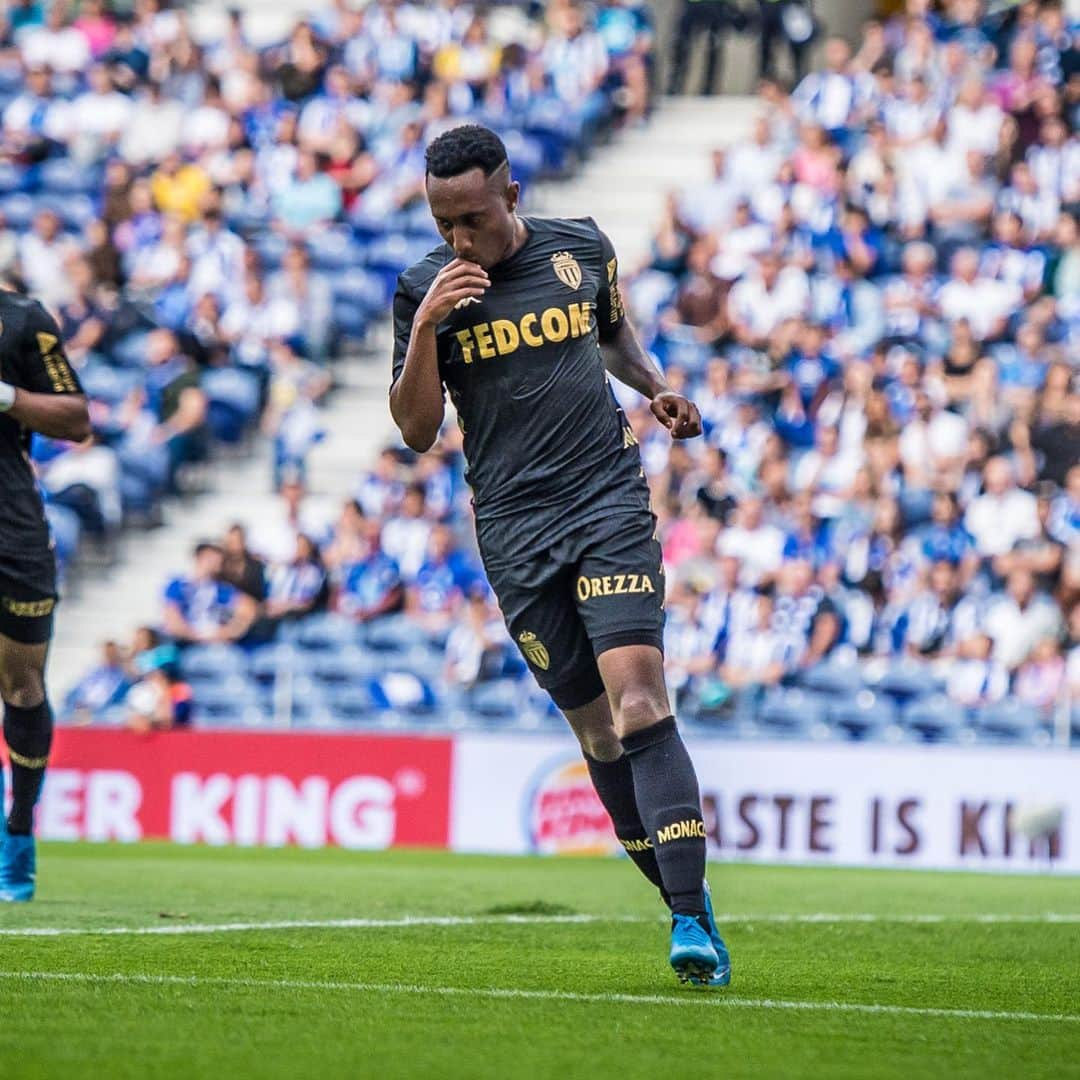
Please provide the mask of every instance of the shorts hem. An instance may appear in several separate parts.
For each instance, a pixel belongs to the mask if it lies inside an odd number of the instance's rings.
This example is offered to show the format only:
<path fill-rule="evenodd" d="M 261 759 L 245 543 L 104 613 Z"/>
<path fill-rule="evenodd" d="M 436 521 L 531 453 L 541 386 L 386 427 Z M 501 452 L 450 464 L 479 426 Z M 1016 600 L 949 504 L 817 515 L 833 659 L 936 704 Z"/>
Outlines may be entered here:
<path fill-rule="evenodd" d="M 605 693 L 605 688 L 598 669 L 594 662 L 590 667 L 556 685 L 545 688 L 555 705 L 562 710 L 577 709 L 589 704 Z"/>
<path fill-rule="evenodd" d="M 651 646 L 655 648 L 663 655 L 663 637 L 662 632 L 652 629 L 626 629 L 615 632 L 597 635 L 591 639 L 594 655 L 597 659 L 604 652 L 621 647 L 641 645 Z"/>

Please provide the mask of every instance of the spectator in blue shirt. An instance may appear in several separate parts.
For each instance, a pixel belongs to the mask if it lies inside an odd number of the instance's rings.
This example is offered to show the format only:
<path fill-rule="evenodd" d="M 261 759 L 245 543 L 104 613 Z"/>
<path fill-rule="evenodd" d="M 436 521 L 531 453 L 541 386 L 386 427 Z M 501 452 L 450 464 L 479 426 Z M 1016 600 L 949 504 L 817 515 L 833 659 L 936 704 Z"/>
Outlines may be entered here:
<path fill-rule="evenodd" d="M 361 549 L 359 559 L 341 567 L 341 579 L 337 602 L 337 611 L 359 622 L 366 622 L 383 615 L 398 611 L 402 607 L 403 593 L 401 577 L 397 563 L 383 552 L 380 545 L 380 526 L 377 520 L 365 519 L 361 526 Z"/>
<path fill-rule="evenodd" d="M 86 722 L 109 707 L 121 703 L 130 685 L 129 675 L 125 667 L 123 653 L 118 643 L 114 641 L 106 641 L 102 647 L 101 663 L 84 675 L 68 694 L 64 704 L 65 711 Z"/>
<path fill-rule="evenodd" d="M 189 575 L 176 577 L 168 585 L 165 592 L 164 630 L 180 644 L 236 643 L 245 637 L 255 618 L 256 606 L 252 599 L 221 580 L 224 557 L 223 549 L 216 544 L 203 542 L 195 547 L 193 572 Z"/>
<path fill-rule="evenodd" d="M 317 155 L 302 151 L 297 158 L 293 180 L 273 197 L 274 216 L 289 230 L 298 233 L 305 229 L 332 221 L 340 213 L 342 202 L 341 189 L 331 177 L 320 170 Z"/>

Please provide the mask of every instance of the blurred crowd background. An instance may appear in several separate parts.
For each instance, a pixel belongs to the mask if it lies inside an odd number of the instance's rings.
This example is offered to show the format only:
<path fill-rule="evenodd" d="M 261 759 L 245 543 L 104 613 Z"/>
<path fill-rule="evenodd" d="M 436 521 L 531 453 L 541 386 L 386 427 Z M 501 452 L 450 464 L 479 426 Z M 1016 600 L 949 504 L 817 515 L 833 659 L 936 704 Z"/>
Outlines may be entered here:
<path fill-rule="evenodd" d="M 622 268 L 635 319 L 671 382 L 699 401 L 707 433 L 692 444 L 672 444 L 635 395 L 617 388 L 639 437 L 668 568 L 667 670 L 681 719 L 716 734 L 1046 742 L 1080 724 L 1080 246 L 1076 240 L 1080 185 L 1078 28 L 1059 3 L 908 2 L 906 10 L 866 25 L 854 47 L 827 32 L 806 4 L 762 0 L 756 7 L 688 0 L 681 8 L 668 90 L 684 89 L 685 46 L 739 32 L 759 35 L 760 115 L 748 139 L 714 155 L 709 183 L 671 192 L 645 265 Z M 485 11 L 466 3 L 338 5 L 298 23 L 285 41 L 255 50 L 237 16 L 222 39 L 196 45 L 183 14 L 150 0 L 122 19 L 94 6 L 11 7 L 0 69 L 4 162 L 0 169 L 0 265 L 60 313 L 72 358 L 94 400 L 95 439 L 75 449 L 38 440 L 35 452 L 61 550 L 153 515 L 161 500 L 197 481 L 199 463 L 263 431 L 274 439 L 280 525 L 207 538 L 186 573 L 164 584 L 160 623 L 113 644 L 68 698 L 68 717 L 134 724 L 463 725 L 533 728 L 559 724 L 506 637 L 476 556 L 456 426 L 423 459 L 392 445 L 358 478 L 352 499 L 324 521 L 305 495 L 304 457 L 320 435 L 319 402 L 332 389 L 335 358 L 384 313 L 397 271 L 434 242 L 422 194 L 424 143 L 463 117 L 483 120 L 503 134 L 520 180 L 565 175 L 621 126 L 648 123 L 658 76 L 650 14 L 642 3 L 499 5 Z"/>

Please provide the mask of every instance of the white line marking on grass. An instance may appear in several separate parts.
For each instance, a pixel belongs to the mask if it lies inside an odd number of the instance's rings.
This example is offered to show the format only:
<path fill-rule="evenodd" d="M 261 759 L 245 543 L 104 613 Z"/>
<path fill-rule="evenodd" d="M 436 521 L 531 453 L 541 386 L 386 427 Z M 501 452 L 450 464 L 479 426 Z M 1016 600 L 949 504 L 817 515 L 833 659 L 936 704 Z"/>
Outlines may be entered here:
<path fill-rule="evenodd" d="M 876 913 L 779 913 L 759 914 L 717 913 L 716 918 L 719 923 L 788 923 L 799 924 L 864 923 L 929 924 L 952 923 L 1005 924 L 1080 924 L 1080 913 L 1047 913 L 1025 914 L 993 913 L 953 913 L 949 914 L 909 913 L 886 914 Z"/>
<path fill-rule="evenodd" d="M 264 990 L 339 992 L 518 1000 L 543 1000 L 583 1003 L 709 1007 L 714 1008 L 841 1012 L 887 1015 L 1004 1021 L 1072 1023 L 1080 1022 L 1080 1014 L 1048 1014 L 1031 1012 L 917 1007 L 870 1003 L 799 1001 L 737 998 L 722 993 L 714 995 L 686 992 L 680 996 L 612 993 L 589 993 L 553 990 L 483 987 L 422 986 L 416 984 L 158 975 L 130 973 L 82 973 L 25 971 L 0 971 L 0 978 L 15 981 L 191 987 L 213 987 Z"/>
<path fill-rule="evenodd" d="M 240 922 L 215 924 L 185 923 L 131 927 L 102 927 L 98 928 L 62 927 L 0 928 L 0 936 L 21 937 L 100 936 L 132 935 L 137 936 L 162 936 L 227 933 L 272 930 L 315 929 L 368 929 L 549 924 L 580 924 L 626 922 L 654 922 L 651 918 L 587 915 L 511 915 L 477 916 L 407 916 L 395 918 L 354 918 L 319 920 L 288 920 L 257 922 Z"/>
<path fill-rule="evenodd" d="M 512 925 L 563 925 L 609 923 L 658 923 L 661 918 L 580 914 L 564 915 L 512 915 L 449 916 L 407 916 L 395 918 L 353 918 L 318 920 L 290 920 L 219 923 L 170 923 L 163 925 L 100 927 L 44 927 L 0 928 L 0 937 L 133 936 L 166 936 L 302 929 L 370 929 Z M 916 924 L 1080 924 L 1080 913 L 1007 914 L 987 913 L 958 914 L 796 913 L 719 913 L 716 917 L 719 924 Z"/>

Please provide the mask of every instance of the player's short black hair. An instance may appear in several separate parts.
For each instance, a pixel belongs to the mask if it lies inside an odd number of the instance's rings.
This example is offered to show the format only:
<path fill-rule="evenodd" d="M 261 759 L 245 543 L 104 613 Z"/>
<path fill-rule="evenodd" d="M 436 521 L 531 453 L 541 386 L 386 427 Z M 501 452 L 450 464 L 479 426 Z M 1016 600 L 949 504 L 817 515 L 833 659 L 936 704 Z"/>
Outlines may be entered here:
<path fill-rule="evenodd" d="M 487 178 L 508 161 L 506 148 L 499 136 L 489 129 L 478 124 L 468 124 L 453 128 L 434 139 L 427 147 L 425 155 L 427 174 L 442 179 L 458 176 L 474 168 L 480 168 Z"/>

